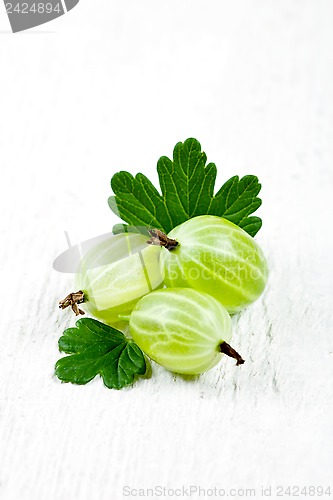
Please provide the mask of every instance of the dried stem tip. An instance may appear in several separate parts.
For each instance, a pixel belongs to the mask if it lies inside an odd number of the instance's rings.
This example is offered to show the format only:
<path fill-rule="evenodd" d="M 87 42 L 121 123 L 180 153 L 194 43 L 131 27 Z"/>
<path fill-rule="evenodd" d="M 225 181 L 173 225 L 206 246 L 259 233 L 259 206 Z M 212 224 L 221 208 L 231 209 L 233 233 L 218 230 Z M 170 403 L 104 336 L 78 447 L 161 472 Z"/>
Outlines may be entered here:
<path fill-rule="evenodd" d="M 224 342 L 219 345 L 221 353 L 223 353 L 237 360 L 236 366 L 243 364 L 245 362 L 242 358 L 228 343 Z"/>
<path fill-rule="evenodd" d="M 148 231 L 151 237 L 147 242 L 148 244 L 163 247 L 170 251 L 176 248 L 179 244 L 176 240 L 168 238 L 168 236 L 163 232 L 157 229 L 152 229 Z"/>
<path fill-rule="evenodd" d="M 64 309 L 68 307 L 71 307 L 76 316 L 85 314 L 85 312 L 80 309 L 79 310 L 78 304 L 80 304 L 84 302 L 85 301 L 84 292 L 80 290 L 81 291 L 79 291 L 75 293 L 71 293 L 64 298 L 66 299 L 61 300 L 59 303 L 59 308 Z"/>

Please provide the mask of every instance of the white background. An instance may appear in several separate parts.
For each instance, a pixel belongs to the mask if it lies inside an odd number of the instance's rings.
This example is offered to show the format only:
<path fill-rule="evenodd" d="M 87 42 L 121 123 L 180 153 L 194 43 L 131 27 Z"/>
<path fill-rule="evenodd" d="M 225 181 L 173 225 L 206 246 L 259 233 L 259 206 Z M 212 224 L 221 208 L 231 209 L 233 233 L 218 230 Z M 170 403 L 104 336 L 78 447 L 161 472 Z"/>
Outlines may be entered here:
<path fill-rule="evenodd" d="M 274 486 L 329 485 L 332 480 L 333 354 L 332 321 L 333 69 L 333 1 L 327 0 L 145 1 L 82 0 L 74 10 L 50 24 L 22 34 L 11 35 L 4 7 L 0 8 L 0 211 L 1 215 L 0 362 L 0 500 L 123 499 L 123 486 L 133 488 L 199 486 L 213 488 L 256 488 L 256 498 L 261 498 L 261 487 Z M 63 231 L 68 231 L 73 244 L 110 230 L 117 219 L 107 207 L 110 177 L 118 170 L 142 171 L 157 183 L 156 162 L 160 155 L 170 155 L 176 142 L 195 136 L 219 170 L 217 187 L 232 175 L 257 174 L 263 185 L 260 215 L 265 223 L 257 238 L 270 263 L 270 282 L 264 297 L 234 320 L 234 346 L 247 361 L 239 368 L 229 359 L 195 381 L 187 381 L 154 364 L 151 376 L 120 392 L 107 390 L 98 378 L 85 387 L 62 384 L 54 378 L 53 368 L 58 357 L 57 340 L 67 326 L 75 324 L 72 314 L 57 310 L 57 301 L 73 289 L 73 277 L 52 270 L 53 259 L 67 247 Z"/>

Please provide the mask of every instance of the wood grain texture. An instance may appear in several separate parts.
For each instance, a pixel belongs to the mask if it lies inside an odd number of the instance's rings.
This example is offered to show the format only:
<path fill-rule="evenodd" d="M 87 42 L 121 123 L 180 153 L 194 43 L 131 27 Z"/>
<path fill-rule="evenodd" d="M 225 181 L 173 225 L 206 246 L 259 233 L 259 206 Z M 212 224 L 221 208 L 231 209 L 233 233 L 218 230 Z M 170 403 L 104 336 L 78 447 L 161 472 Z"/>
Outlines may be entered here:
<path fill-rule="evenodd" d="M 329 485 L 332 478 L 333 357 L 332 283 L 333 93 L 333 4 L 329 0 L 281 1 L 171 1 L 162 5 L 151 0 L 116 4 L 102 0 L 97 8 L 88 0 L 52 25 L 53 33 L 0 36 L 1 85 L 0 160 L 1 247 L 0 328 L 0 500 L 121 500 L 126 485 L 132 488 L 196 486 L 226 488 L 255 488 L 258 499 L 263 485 Z M 72 290 L 73 276 L 52 270 L 53 259 L 67 247 L 63 231 L 68 231 L 73 244 L 108 231 L 117 220 L 107 207 L 110 177 L 118 170 L 141 171 L 156 181 L 155 165 L 159 155 L 171 155 L 174 144 L 191 136 L 199 138 L 210 160 L 217 163 L 219 184 L 233 175 L 257 174 L 263 185 L 261 216 L 265 222 L 257 238 L 269 259 L 270 283 L 262 299 L 234 319 L 233 345 L 247 361 L 241 368 L 224 358 L 219 366 L 195 380 L 175 376 L 153 363 L 151 376 L 120 392 L 105 389 L 99 378 L 84 387 L 62 384 L 52 374 L 58 356 L 57 341 L 64 329 L 75 322 L 71 313 L 57 310 L 57 301 Z"/>

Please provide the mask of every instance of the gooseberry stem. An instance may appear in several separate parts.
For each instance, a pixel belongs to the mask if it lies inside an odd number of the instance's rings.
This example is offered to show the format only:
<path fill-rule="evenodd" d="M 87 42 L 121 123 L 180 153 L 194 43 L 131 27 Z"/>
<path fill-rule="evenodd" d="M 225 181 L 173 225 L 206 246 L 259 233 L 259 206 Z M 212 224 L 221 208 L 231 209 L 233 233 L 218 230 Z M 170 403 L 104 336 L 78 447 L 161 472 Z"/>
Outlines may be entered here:
<path fill-rule="evenodd" d="M 121 321 L 129 322 L 130 320 L 130 315 L 123 315 L 119 314 L 118 317 Z"/>
<path fill-rule="evenodd" d="M 59 307 L 60 309 L 64 309 L 68 307 L 71 307 L 76 316 L 85 314 L 85 312 L 78 307 L 78 304 L 84 303 L 86 301 L 84 292 L 80 290 L 80 291 L 73 293 L 71 293 L 64 298 L 66 299 L 61 300 L 59 303 Z"/>
<path fill-rule="evenodd" d="M 163 232 L 157 229 L 149 229 L 148 231 L 151 237 L 147 242 L 147 244 L 164 247 L 165 248 L 170 251 L 176 248 L 179 244 L 176 240 L 170 238 Z"/>
<path fill-rule="evenodd" d="M 245 362 L 241 356 L 227 343 L 226 342 L 222 342 L 219 346 L 220 350 L 220 352 L 225 354 L 237 360 L 236 366 L 243 364 Z"/>

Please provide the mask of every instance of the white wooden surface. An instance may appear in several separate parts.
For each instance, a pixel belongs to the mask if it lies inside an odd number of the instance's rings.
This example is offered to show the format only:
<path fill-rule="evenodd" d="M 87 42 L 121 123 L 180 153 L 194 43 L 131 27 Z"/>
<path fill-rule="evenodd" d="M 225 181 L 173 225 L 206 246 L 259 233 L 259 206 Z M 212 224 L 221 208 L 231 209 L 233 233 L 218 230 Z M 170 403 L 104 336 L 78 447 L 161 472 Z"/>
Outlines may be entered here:
<path fill-rule="evenodd" d="M 332 309 L 333 65 L 333 1 L 327 0 L 176 1 L 156 2 L 151 0 L 120 2 L 83 0 L 71 13 L 38 30 L 12 36 L 4 10 L 0 12 L 1 113 L 0 128 L 1 195 L 0 378 L 0 500 L 125 499 L 123 488 L 176 487 L 195 485 L 205 488 L 256 488 L 256 498 L 261 498 L 261 487 L 273 486 L 271 498 L 276 498 L 275 486 L 329 485 L 332 480 L 332 382 L 333 370 Z M 63 231 L 68 231 L 73 244 L 110 230 L 116 219 L 108 209 L 109 181 L 115 170 L 142 171 L 156 182 L 156 161 L 161 154 L 171 155 L 174 144 L 191 136 L 199 138 L 210 160 L 219 166 L 219 185 L 233 174 L 256 173 L 262 182 L 263 207 L 259 210 L 265 224 L 257 238 L 268 256 L 271 275 L 267 291 L 261 300 L 234 320 L 234 345 L 247 360 L 239 369 L 229 360 L 192 382 L 153 365 L 151 378 L 140 380 L 132 387 L 119 392 L 106 390 L 98 378 L 85 387 L 62 384 L 53 377 L 53 366 L 58 358 L 57 341 L 66 326 L 75 324 L 71 314 L 58 311 L 56 302 L 72 289 L 72 276 L 53 271 L 52 260 L 67 247 Z"/>

